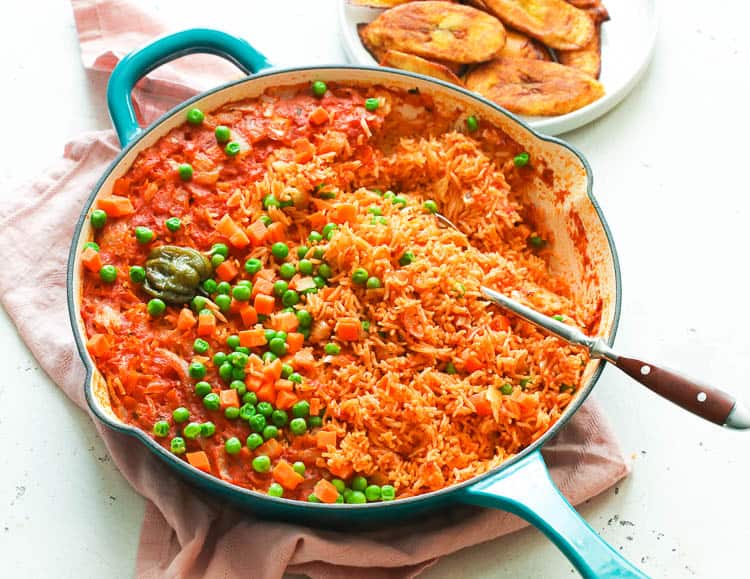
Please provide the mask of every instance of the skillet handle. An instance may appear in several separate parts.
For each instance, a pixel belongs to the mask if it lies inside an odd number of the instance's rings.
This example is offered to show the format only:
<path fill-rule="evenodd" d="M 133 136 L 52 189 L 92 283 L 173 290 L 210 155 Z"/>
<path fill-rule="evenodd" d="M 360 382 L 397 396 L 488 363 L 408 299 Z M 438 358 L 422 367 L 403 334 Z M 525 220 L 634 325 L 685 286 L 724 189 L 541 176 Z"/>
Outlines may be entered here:
<path fill-rule="evenodd" d="M 131 93 L 135 85 L 140 79 L 159 66 L 173 60 L 190 54 L 205 53 L 217 55 L 233 63 L 248 75 L 271 66 L 270 62 L 259 52 L 244 40 L 226 33 L 209 29 L 189 29 L 159 38 L 148 45 L 129 54 L 122 59 L 113 70 L 107 88 L 107 101 L 111 119 L 123 148 L 143 131 L 138 123 L 131 99 Z"/>
<path fill-rule="evenodd" d="M 554 542 L 584 578 L 644 578 L 648 577 L 620 555 L 593 530 L 562 495 L 551 479 L 540 452 L 536 451 L 497 475 L 483 480 L 467 488 L 459 498 L 462 502 L 487 507 L 497 508 L 513 513 L 535 526 Z"/>

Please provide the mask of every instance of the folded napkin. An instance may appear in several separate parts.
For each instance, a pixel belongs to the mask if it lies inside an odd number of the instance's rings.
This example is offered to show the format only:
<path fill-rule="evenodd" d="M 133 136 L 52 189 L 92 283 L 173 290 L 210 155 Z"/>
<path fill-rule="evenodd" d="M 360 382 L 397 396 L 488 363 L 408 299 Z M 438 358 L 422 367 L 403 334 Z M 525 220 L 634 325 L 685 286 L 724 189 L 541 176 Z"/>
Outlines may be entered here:
<path fill-rule="evenodd" d="M 176 478 L 135 439 L 107 429 L 94 420 L 120 473 L 148 500 L 136 563 L 136 576 L 147 578 L 176 577 L 224 577 L 247 574 L 252 568 L 254 577 L 279 577 L 286 571 L 321 577 L 401 578 L 415 576 L 441 556 L 519 529 L 524 523 L 508 513 L 470 507 L 458 507 L 422 520 L 381 531 L 345 534 L 262 520 L 212 502 Z M 66 309 L 65 266 L 74 226 L 84 202 L 107 165 L 116 157 L 119 147 L 113 131 L 86 134 L 65 147 L 63 159 L 40 178 L 11 195 L 0 206 L 0 228 L 5 236 L 0 253 L 4 267 L 0 272 L 0 299 L 20 334 L 45 371 L 77 405 L 85 409 L 83 390 L 84 370 L 75 347 Z M 597 405 L 590 399 L 544 453 L 554 479 L 574 505 L 605 490 L 629 472 L 612 433 Z M 82 0 L 73 2 L 80 36 L 84 63 L 88 68 L 111 69 L 120 57 L 164 29 L 132 2 Z M 218 83 L 235 72 L 191 63 L 163 68 L 134 95 L 142 117 L 150 121 L 170 102 L 187 97 L 196 79 Z M 167 98 L 152 96 L 157 89 Z M 30 271 L 24 264 L 35 263 Z"/>

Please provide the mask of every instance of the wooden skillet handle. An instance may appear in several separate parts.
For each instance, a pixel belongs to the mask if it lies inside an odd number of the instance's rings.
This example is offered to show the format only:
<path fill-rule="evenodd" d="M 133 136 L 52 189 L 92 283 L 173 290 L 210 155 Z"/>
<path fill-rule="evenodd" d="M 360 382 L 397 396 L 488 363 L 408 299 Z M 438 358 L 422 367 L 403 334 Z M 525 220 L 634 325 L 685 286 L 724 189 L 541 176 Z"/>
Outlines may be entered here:
<path fill-rule="evenodd" d="M 735 405 L 735 398 L 727 393 L 696 381 L 673 371 L 664 369 L 638 359 L 619 356 L 613 363 L 634 379 L 647 387 L 654 392 L 685 409 L 707 420 L 720 425 L 725 425 L 729 416 Z"/>

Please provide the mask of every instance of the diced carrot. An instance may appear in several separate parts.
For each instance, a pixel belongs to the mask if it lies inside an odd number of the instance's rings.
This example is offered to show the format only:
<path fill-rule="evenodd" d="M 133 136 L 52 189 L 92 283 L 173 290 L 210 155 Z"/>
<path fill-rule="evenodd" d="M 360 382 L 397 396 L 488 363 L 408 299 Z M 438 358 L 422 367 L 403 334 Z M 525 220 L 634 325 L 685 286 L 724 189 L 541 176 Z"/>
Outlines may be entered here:
<path fill-rule="evenodd" d="M 246 386 L 249 391 L 256 392 L 263 386 L 263 380 L 257 376 L 247 375 L 245 382 Z"/>
<path fill-rule="evenodd" d="M 307 138 L 298 138 L 291 144 L 295 152 L 295 162 L 300 163 L 306 163 L 312 159 L 315 153 L 315 147 Z"/>
<path fill-rule="evenodd" d="M 282 453 L 284 447 L 275 438 L 271 438 L 258 448 L 258 453 L 268 456 L 273 459 L 278 458 Z"/>
<path fill-rule="evenodd" d="M 476 409 L 476 413 L 480 416 L 490 416 L 492 413 L 491 405 L 485 393 L 479 393 L 471 396 L 470 397 L 471 402 L 473 403 Z"/>
<path fill-rule="evenodd" d="M 230 281 L 234 279 L 239 272 L 237 267 L 232 260 L 228 260 L 221 263 L 215 270 L 216 275 L 223 281 Z"/>
<path fill-rule="evenodd" d="M 337 223 L 340 224 L 347 222 L 351 222 L 355 220 L 357 215 L 357 209 L 354 204 L 346 203 L 341 203 L 334 206 L 334 212 L 333 210 L 332 220 Z"/>
<path fill-rule="evenodd" d="M 222 411 L 228 407 L 235 407 L 239 408 L 239 398 L 238 393 L 236 389 L 228 389 L 224 390 L 221 390 L 219 394 L 221 407 Z"/>
<path fill-rule="evenodd" d="M 103 265 L 101 257 L 98 251 L 91 247 L 87 247 L 81 254 L 81 259 L 82 263 L 86 269 L 95 273 L 98 273 L 101 269 Z"/>
<path fill-rule="evenodd" d="M 310 114 L 309 119 L 310 123 L 316 125 L 321 125 L 329 120 L 329 115 L 327 111 L 321 106 L 319 106 Z"/>
<path fill-rule="evenodd" d="M 210 472 L 210 463 L 207 454 L 203 451 L 198 451 L 194 452 L 190 452 L 186 453 L 186 458 L 189 464 L 203 471 Z"/>
<path fill-rule="evenodd" d="M 97 207 L 105 211 L 110 217 L 118 217 L 130 215 L 136 212 L 129 197 L 111 196 L 100 198 L 97 202 Z"/>
<path fill-rule="evenodd" d="M 320 412 L 321 408 L 321 402 L 319 398 L 314 397 L 309 400 L 310 408 L 310 416 L 318 416 Z"/>
<path fill-rule="evenodd" d="M 265 315 L 269 315 L 273 313 L 275 306 L 275 299 L 271 296 L 263 294 L 257 294 L 254 301 L 254 306 L 258 314 Z"/>
<path fill-rule="evenodd" d="M 336 446 L 336 433 L 332 431 L 323 430 L 319 430 L 316 435 L 316 444 L 318 448 L 325 449 L 331 446 Z"/>
<path fill-rule="evenodd" d="M 292 332 L 298 328 L 299 322 L 295 313 L 289 312 L 282 312 L 273 317 L 273 329 L 289 332 Z"/>
<path fill-rule="evenodd" d="M 232 207 L 232 208 L 240 206 L 243 198 L 242 192 L 238 189 L 231 194 L 226 203 L 228 207 Z"/>
<path fill-rule="evenodd" d="M 214 171 L 195 171 L 192 180 L 194 183 L 202 185 L 215 185 L 218 180 L 220 175 L 220 171 L 218 169 Z"/>
<path fill-rule="evenodd" d="M 191 328 L 196 325 L 196 320 L 195 316 L 189 308 L 185 307 L 180 311 L 177 322 L 177 329 L 182 330 L 187 330 Z"/>
<path fill-rule="evenodd" d="M 267 343 L 264 329 L 252 329 L 239 332 L 240 346 L 251 348 L 262 346 Z"/>
<path fill-rule="evenodd" d="M 281 378 L 275 382 L 275 386 L 277 391 L 292 392 L 294 391 L 294 387 L 295 383 L 290 380 L 285 379 Z"/>
<path fill-rule="evenodd" d="M 266 236 L 266 240 L 273 243 L 278 242 L 284 240 L 286 236 L 285 229 L 283 224 L 279 222 L 275 222 L 270 224 L 267 229 Z"/>
<path fill-rule="evenodd" d="M 282 369 L 283 364 L 281 360 L 277 358 L 268 364 L 263 368 L 263 373 L 267 380 L 274 382 L 281 377 Z"/>
<path fill-rule="evenodd" d="M 303 347 L 304 343 L 304 335 L 300 333 L 294 332 L 288 333 L 286 342 L 287 344 L 287 350 L 289 354 L 295 354 Z"/>
<path fill-rule="evenodd" d="M 109 336 L 105 334 L 93 334 L 87 342 L 87 349 L 93 354 L 97 356 L 102 356 L 109 352 L 111 346 L 111 342 Z"/>
<path fill-rule="evenodd" d="M 303 349 L 294 355 L 293 363 L 294 367 L 303 370 L 310 369 L 315 365 L 316 361 L 310 349 Z"/>
<path fill-rule="evenodd" d="M 229 237 L 229 241 L 232 246 L 239 248 L 243 248 L 249 245 L 250 241 L 246 233 L 242 230 L 238 230 L 237 232 Z"/>
<path fill-rule="evenodd" d="M 257 220 L 246 229 L 246 232 L 252 244 L 256 246 L 261 244 L 264 242 L 267 231 L 266 225 L 261 220 Z"/>
<path fill-rule="evenodd" d="M 242 319 L 243 323 L 246 327 L 251 326 L 257 323 L 258 318 L 257 313 L 254 307 L 244 302 L 244 305 L 239 309 Z"/>
<path fill-rule="evenodd" d="M 353 474 L 354 470 L 352 464 L 347 460 L 339 458 L 335 458 L 328 461 L 328 469 L 333 475 L 343 479 L 348 479 Z"/>
<path fill-rule="evenodd" d="M 273 469 L 272 473 L 274 480 L 286 489 L 293 490 L 304 480 L 303 476 L 296 472 L 293 468 L 287 461 L 282 459 L 276 465 Z"/>
<path fill-rule="evenodd" d="M 504 331 L 510 329 L 510 323 L 509 319 L 505 316 L 501 314 L 496 314 L 493 319 L 490 325 L 494 330 L 499 331 Z"/>
<path fill-rule="evenodd" d="M 176 388 L 171 388 L 167 393 L 165 397 L 168 403 L 172 405 L 176 405 L 178 401 L 178 397 L 177 390 Z"/>
<path fill-rule="evenodd" d="M 467 371 L 472 372 L 481 369 L 485 365 L 481 361 L 477 356 L 477 355 L 473 353 L 469 353 L 465 358 L 465 367 Z"/>
<path fill-rule="evenodd" d="M 314 485 L 313 493 L 322 503 L 332 504 L 337 501 L 339 494 L 337 488 L 329 481 L 325 479 L 321 479 Z"/>
<path fill-rule="evenodd" d="M 262 401 L 268 402 L 275 405 L 277 393 L 275 388 L 274 383 L 266 383 L 258 389 L 256 393 L 259 400 Z"/>
<path fill-rule="evenodd" d="M 328 223 L 328 217 L 326 217 L 326 214 L 321 211 L 317 211 L 307 216 L 307 220 L 310 222 L 310 226 L 314 229 L 322 229 L 325 224 Z"/>
<path fill-rule="evenodd" d="M 239 301 L 233 298 L 232 298 L 230 302 L 229 312 L 234 313 L 239 313 L 244 306 L 248 304 L 245 302 Z"/>
<path fill-rule="evenodd" d="M 216 328 L 216 319 L 213 314 L 208 312 L 199 314 L 197 332 L 198 336 L 212 336 Z"/>
<path fill-rule="evenodd" d="M 240 228 L 232 218 L 232 217 L 226 214 L 219 220 L 216 227 L 217 231 L 226 237 L 229 238 L 237 232 Z"/>
<path fill-rule="evenodd" d="M 132 396 L 127 395 L 122 398 L 122 403 L 125 407 L 127 409 L 131 411 L 135 410 L 139 402 Z"/>
<path fill-rule="evenodd" d="M 129 191 L 132 180 L 126 177 L 121 177 L 114 181 L 112 191 L 113 196 L 125 196 Z"/>
<path fill-rule="evenodd" d="M 354 320 L 340 320 L 336 326 L 336 336 L 339 340 L 348 341 L 354 341 L 359 339 L 360 324 Z"/>
<path fill-rule="evenodd" d="M 258 277 L 257 276 L 253 286 L 252 295 L 254 299 L 258 294 L 269 295 L 269 296 L 273 294 L 273 283 L 265 278 Z M 261 273 L 260 271 L 258 275 Z"/>
<path fill-rule="evenodd" d="M 277 396 L 275 404 L 277 408 L 284 410 L 288 410 L 298 401 L 298 397 L 292 392 L 289 392 L 284 390 L 278 391 L 278 384 L 279 380 L 277 383 Z"/>

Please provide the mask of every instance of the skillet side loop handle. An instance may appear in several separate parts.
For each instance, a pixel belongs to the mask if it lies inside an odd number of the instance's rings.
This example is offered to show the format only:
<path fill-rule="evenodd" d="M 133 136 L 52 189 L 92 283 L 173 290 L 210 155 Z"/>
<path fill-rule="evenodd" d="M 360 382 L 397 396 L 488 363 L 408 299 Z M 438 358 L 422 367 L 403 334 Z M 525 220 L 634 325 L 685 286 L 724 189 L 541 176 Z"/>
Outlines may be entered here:
<path fill-rule="evenodd" d="M 113 70 L 107 88 L 107 100 L 111 120 L 123 147 L 137 137 L 142 130 L 139 126 L 131 99 L 131 93 L 135 85 L 140 79 L 159 66 L 186 55 L 198 53 L 214 54 L 231 62 L 248 75 L 271 66 L 267 58 L 244 40 L 226 33 L 209 29 L 189 29 L 162 37 L 124 57 Z"/>
<path fill-rule="evenodd" d="M 459 499 L 464 502 L 485 507 L 498 508 L 512 513 L 526 520 L 545 534 L 558 547 L 584 578 L 636 578 L 643 579 L 648 577 L 620 555 L 593 530 L 562 495 L 551 479 L 541 454 L 538 450 L 500 473 L 467 488 Z"/>
<path fill-rule="evenodd" d="M 686 410 L 713 423 L 731 428 L 744 429 L 750 428 L 750 415 L 730 394 L 675 372 L 635 358 L 619 356 L 613 363 L 628 375 L 654 392 Z"/>

